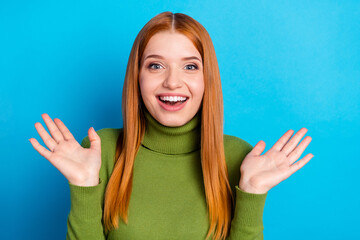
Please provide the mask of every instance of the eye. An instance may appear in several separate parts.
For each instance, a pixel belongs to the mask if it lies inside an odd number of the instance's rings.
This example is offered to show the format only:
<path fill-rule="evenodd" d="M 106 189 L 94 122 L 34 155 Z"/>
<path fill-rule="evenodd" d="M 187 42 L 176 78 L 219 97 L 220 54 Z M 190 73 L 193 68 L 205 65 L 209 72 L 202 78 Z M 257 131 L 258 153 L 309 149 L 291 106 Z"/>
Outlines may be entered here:
<path fill-rule="evenodd" d="M 149 69 L 155 69 L 153 70 L 160 69 L 161 65 L 159 64 L 154 63 L 150 63 L 148 66 Z"/>
<path fill-rule="evenodd" d="M 185 67 L 191 67 L 186 69 L 190 70 L 197 70 L 198 68 L 196 64 L 190 64 Z"/>

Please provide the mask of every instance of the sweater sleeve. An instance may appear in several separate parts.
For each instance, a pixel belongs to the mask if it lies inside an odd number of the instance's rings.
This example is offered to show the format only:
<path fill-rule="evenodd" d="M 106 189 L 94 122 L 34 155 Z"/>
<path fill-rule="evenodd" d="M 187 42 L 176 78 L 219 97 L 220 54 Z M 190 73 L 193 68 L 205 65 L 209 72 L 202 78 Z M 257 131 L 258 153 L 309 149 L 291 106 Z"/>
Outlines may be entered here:
<path fill-rule="evenodd" d="M 240 180 L 240 167 L 243 160 L 253 147 L 245 141 L 239 138 L 232 136 L 226 136 L 226 141 L 225 152 L 229 175 L 229 181 L 233 189 L 234 201 L 233 217 L 231 222 L 230 231 L 227 240 L 263 240 L 263 214 L 267 193 L 261 194 L 248 193 L 240 189 L 238 185 Z"/>
<path fill-rule="evenodd" d="M 67 231 L 66 240 L 105 240 L 106 238 L 104 231 L 102 222 L 103 210 L 103 202 L 105 183 L 100 177 L 99 184 L 95 186 L 85 187 L 74 185 L 69 182 L 70 189 L 70 193 L 71 207 L 67 222 Z M 85 137 L 80 145 L 86 148 L 90 148 L 90 143 L 88 137 Z"/>
<path fill-rule="evenodd" d="M 264 230 L 262 219 L 266 196 L 267 196 L 267 193 L 262 194 L 258 194 L 248 193 L 243 191 L 236 185 L 236 201 L 235 205 L 234 216 L 231 223 L 230 233 L 227 239 L 232 240 L 238 239 L 239 240 L 263 240 L 263 228 Z"/>

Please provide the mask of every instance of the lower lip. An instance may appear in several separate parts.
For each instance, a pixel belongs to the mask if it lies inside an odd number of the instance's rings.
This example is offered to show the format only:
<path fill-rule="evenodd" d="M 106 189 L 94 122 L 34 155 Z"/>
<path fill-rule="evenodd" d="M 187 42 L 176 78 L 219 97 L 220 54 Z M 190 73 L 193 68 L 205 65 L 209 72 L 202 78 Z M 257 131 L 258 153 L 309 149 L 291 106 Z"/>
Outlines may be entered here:
<path fill-rule="evenodd" d="M 160 105 L 164 110 L 169 111 L 178 111 L 182 109 L 185 105 L 187 103 L 188 99 L 184 102 L 179 105 L 174 106 L 170 105 L 168 105 L 164 103 L 157 97 L 157 100 Z"/>

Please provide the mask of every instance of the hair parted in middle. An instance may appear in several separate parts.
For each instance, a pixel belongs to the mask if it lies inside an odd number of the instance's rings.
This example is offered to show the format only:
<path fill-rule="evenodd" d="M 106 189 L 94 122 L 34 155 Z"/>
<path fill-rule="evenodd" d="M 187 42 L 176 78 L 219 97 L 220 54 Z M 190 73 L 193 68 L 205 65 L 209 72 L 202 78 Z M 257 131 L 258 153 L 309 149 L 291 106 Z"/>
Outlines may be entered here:
<path fill-rule="evenodd" d="M 201 114 L 201 161 L 206 198 L 209 214 L 210 227 L 206 239 L 212 235 L 212 239 L 225 239 L 229 233 L 231 221 L 231 215 L 234 204 L 233 195 L 229 183 L 223 143 L 223 102 L 221 82 L 217 59 L 212 41 L 206 29 L 198 22 L 186 14 L 174 13 L 167 11 L 159 14 L 152 18 L 138 33 L 131 50 L 126 71 L 122 99 L 123 129 L 118 138 L 115 157 L 115 165 L 106 189 L 104 207 L 104 223 L 106 232 L 118 227 L 118 216 L 127 224 L 127 215 L 132 187 L 134 161 L 144 135 L 146 124 L 144 115 L 145 107 L 141 95 L 139 85 L 139 74 L 142 64 L 142 57 L 146 46 L 152 36 L 157 33 L 163 31 L 177 32 L 183 34 L 190 39 L 200 54 L 203 60 L 204 92 L 202 104 L 199 110 Z"/>

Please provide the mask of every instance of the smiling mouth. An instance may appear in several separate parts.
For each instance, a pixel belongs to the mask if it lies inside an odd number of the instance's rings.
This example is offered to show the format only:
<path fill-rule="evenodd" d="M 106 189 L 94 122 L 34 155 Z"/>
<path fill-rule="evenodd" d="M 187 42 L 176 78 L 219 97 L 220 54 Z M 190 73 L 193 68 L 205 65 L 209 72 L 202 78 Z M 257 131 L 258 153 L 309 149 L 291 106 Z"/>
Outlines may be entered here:
<path fill-rule="evenodd" d="M 188 97 L 174 96 L 158 96 L 158 99 L 162 102 L 168 105 L 174 106 L 179 105 L 180 105 L 188 100 Z"/>

